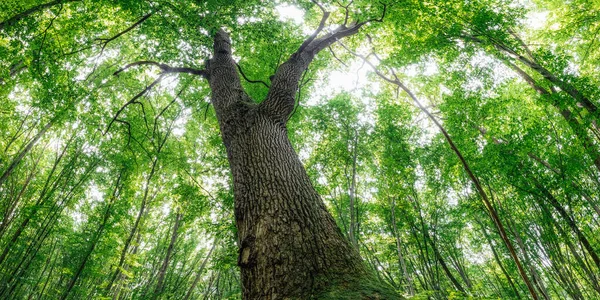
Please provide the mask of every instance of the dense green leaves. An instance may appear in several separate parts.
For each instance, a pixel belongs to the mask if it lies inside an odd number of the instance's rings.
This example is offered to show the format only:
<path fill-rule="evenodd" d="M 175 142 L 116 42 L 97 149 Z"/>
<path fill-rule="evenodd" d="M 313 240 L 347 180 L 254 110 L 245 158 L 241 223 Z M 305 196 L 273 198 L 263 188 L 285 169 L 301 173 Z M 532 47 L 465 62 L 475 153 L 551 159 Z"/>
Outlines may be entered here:
<path fill-rule="evenodd" d="M 322 35 L 340 23 L 379 18 L 385 4 L 384 22 L 369 22 L 359 33 L 322 51 L 306 71 L 297 94 L 297 107 L 288 124 L 288 132 L 315 185 L 345 235 L 380 279 L 407 297 L 418 299 L 523 298 L 531 297 L 519 271 L 464 165 L 448 143 L 450 137 L 485 191 L 504 226 L 538 298 L 594 299 L 600 297 L 600 236 L 600 146 L 599 5 L 591 1 L 450 1 L 322 2 L 331 15 Z M 212 35 L 221 27 L 231 33 L 233 56 L 245 77 L 242 84 L 255 103 L 265 98 L 271 76 L 317 27 L 323 12 L 312 1 L 150 1 L 112 0 L 8 1 L 0 4 L 0 298 L 232 299 L 241 299 L 230 174 L 206 80 L 188 73 L 162 73 L 158 66 L 137 65 L 113 74 L 135 61 L 154 61 L 174 67 L 202 68 L 212 52 Z M 401 91 L 396 80 L 413 92 L 449 136 L 442 135 L 430 118 Z"/>

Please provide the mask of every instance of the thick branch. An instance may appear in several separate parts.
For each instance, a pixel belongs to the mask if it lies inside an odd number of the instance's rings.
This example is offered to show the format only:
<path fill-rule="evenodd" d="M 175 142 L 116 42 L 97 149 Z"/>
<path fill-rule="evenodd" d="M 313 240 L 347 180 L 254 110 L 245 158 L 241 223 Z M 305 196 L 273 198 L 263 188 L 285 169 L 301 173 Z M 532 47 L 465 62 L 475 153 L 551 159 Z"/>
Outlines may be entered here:
<path fill-rule="evenodd" d="M 207 76 L 207 72 L 205 70 L 186 67 L 172 67 L 165 64 L 152 61 L 138 61 L 129 64 L 122 68 L 114 72 L 113 75 L 118 75 L 122 72 L 132 67 L 143 65 L 148 65 L 155 66 L 160 68 L 162 74 L 175 73 L 186 73 L 200 76 L 205 77 Z"/>
<path fill-rule="evenodd" d="M 214 55 L 207 63 L 206 69 L 208 79 L 212 94 L 212 103 L 218 118 L 222 121 L 224 121 L 233 115 L 232 108 L 237 104 L 251 102 L 250 98 L 245 92 L 241 84 L 236 64 L 231 55 L 231 40 L 228 34 L 224 30 L 220 29 L 214 36 Z"/>
<path fill-rule="evenodd" d="M 383 11 L 380 17 L 376 19 L 371 19 L 361 22 L 355 22 L 349 26 L 341 25 L 331 32 L 317 39 L 317 37 L 324 27 L 329 14 L 321 7 L 324 13 L 320 23 L 315 32 L 303 42 L 299 48 L 287 61 L 280 65 L 272 81 L 272 85 L 265 101 L 261 104 L 263 108 L 271 114 L 274 119 L 284 123 L 288 120 L 288 117 L 294 108 L 295 102 L 295 95 L 301 78 L 304 71 L 320 51 L 328 47 L 340 39 L 357 33 L 362 26 L 371 22 L 381 22 L 385 16 L 387 7 L 383 4 Z"/>

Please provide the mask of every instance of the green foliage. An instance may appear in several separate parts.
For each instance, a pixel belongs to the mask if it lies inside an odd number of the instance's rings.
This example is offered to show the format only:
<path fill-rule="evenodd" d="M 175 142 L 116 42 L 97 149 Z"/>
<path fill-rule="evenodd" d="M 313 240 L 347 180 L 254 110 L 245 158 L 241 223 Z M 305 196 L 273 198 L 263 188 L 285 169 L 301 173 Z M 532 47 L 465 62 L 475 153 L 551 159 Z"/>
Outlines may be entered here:
<path fill-rule="evenodd" d="M 369 22 L 357 34 L 320 52 L 306 71 L 297 94 L 297 108 L 287 124 L 288 133 L 315 186 L 344 234 L 357 242 L 360 253 L 379 281 L 341 282 L 313 297 L 320 299 L 364 299 L 388 285 L 409 299 L 511 299 L 529 297 L 517 268 L 462 163 L 447 142 L 451 139 L 489 196 L 530 278 L 537 277 L 538 297 L 592 299 L 600 297 L 599 266 L 593 259 L 600 253 L 600 136 L 598 114 L 581 103 L 583 98 L 600 106 L 599 6 L 597 2 L 542 0 L 416 1 L 387 1 L 384 22 Z M 0 298 L 178 299 L 189 293 L 190 298 L 241 299 L 231 175 L 206 81 L 190 74 L 162 74 L 157 67 L 137 65 L 114 75 L 116 71 L 135 61 L 148 60 L 179 67 L 201 68 L 212 53 L 212 35 L 221 27 L 231 33 L 234 58 L 248 79 L 265 82 L 318 26 L 323 12 L 311 1 L 141 1 L 133 0 L 66 1 L 0 0 Z M 446 131 L 448 137 L 395 85 L 378 77 L 369 66 L 344 48 L 363 54 L 382 75 L 405 84 Z M 348 6 L 348 21 L 378 18 L 384 6 L 360 0 Z M 322 1 L 331 14 L 323 35 L 345 21 L 348 2 Z M 269 90 L 264 84 L 241 81 L 254 102 L 261 102 Z M 304 14 L 300 23 L 282 17 L 280 11 L 287 6 Z M 160 82 L 134 99 L 160 76 Z M 381 294 L 373 299 L 392 299 L 396 296 Z"/>

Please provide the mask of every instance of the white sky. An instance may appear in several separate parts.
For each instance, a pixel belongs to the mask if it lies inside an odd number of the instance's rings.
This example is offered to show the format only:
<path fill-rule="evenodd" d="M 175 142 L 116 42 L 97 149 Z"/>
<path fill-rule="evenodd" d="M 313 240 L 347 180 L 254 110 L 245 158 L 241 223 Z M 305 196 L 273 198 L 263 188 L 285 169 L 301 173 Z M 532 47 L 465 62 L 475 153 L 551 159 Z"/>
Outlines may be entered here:
<path fill-rule="evenodd" d="M 280 17 L 281 22 L 282 21 L 286 21 L 291 20 L 295 23 L 299 25 L 303 23 L 304 17 L 304 11 L 296 7 L 291 5 L 284 4 L 276 7 L 276 9 Z"/>

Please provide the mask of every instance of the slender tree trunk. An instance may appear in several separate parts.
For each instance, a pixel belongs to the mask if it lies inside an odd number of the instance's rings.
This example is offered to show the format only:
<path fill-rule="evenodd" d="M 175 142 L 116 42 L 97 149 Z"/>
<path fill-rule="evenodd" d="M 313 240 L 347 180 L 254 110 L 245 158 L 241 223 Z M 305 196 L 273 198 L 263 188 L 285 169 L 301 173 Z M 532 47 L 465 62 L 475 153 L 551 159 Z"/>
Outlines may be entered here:
<path fill-rule="evenodd" d="M 492 251 L 494 257 L 496 261 L 508 282 L 511 287 L 517 298 L 517 299 L 521 299 L 521 297 L 516 286 L 515 286 L 511 277 L 504 266 L 502 262 L 492 241 L 492 240 L 482 222 L 480 222 L 476 217 L 475 221 L 479 224 L 486 239 Z"/>
<path fill-rule="evenodd" d="M 402 271 L 403 276 L 406 281 L 406 285 L 409 295 L 412 296 L 414 295 L 415 291 L 413 284 L 411 275 L 408 273 L 404 257 L 402 253 L 402 244 L 397 226 L 397 222 L 395 214 L 396 207 L 394 198 L 391 199 L 392 205 L 391 210 L 392 224 L 393 232 L 396 243 L 396 247 L 398 258 L 399 265 Z"/>
<path fill-rule="evenodd" d="M 157 150 L 157 156 L 153 160 L 151 170 L 149 174 L 146 179 L 144 192 L 142 200 L 140 205 L 140 209 L 137 216 L 132 228 L 125 242 L 125 244 L 121 252 L 120 258 L 115 270 L 106 289 L 107 291 L 111 290 L 115 282 L 121 273 L 121 269 L 134 237 L 137 232 L 143 217 L 145 215 L 151 181 L 157 169 L 158 165 L 158 155 L 162 146 Z M 164 145 L 164 141 L 163 143 L 160 145 Z"/>
<path fill-rule="evenodd" d="M 0 255 L 0 264 L 2 264 L 10 251 L 25 229 L 31 220 L 36 214 L 43 204 L 50 198 L 57 188 L 60 181 L 66 174 L 70 174 L 69 169 L 70 163 L 67 163 L 65 167 L 62 168 L 54 182 L 52 182 L 53 176 L 57 169 L 72 141 L 75 136 L 73 136 L 65 145 L 56 159 L 40 193 L 32 210 L 24 219 L 16 230 Z M 80 152 L 77 152 L 75 159 L 76 159 Z"/>
<path fill-rule="evenodd" d="M 529 248 L 525 245 L 519 234 L 513 226 L 511 226 L 511 221 L 507 222 L 507 226 L 513 234 L 518 245 L 520 247 L 524 257 L 526 265 L 528 265 L 533 279 L 533 283 L 537 287 L 539 291 L 546 300 L 550 300 L 550 297 L 546 288 L 544 284 L 541 280 L 539 275 L 532 261 L 529 256 L 528 252 Z"/>
<path fill-rule="evenodd" d="M 358 154 L 357 151 L 358 137 L 356 131 L 354 138 L 352 142 L 352 166 L 350 182 L 349 189 L 349 204 L 350 216 L 349 237 L 350 241 L 355 248 L 359 250 L 358 241 L 358 225 L 356 209 L 357 204 L 356 201 L 356 191 L 357 159 Z"/>
<path fill-rule="evenodd" d="M 67 288 L 61 297 L 62 300 L 66 299 L 83 271 L 97 244 L 102 236 L 104 230 L 111 214 L 111 209 L 113 205 L 116 200 L 122 175 L 122 173 L 120 173 L 116 181 L 115 187 L 113 191 L 112 195 L 108 203 L 102 219 L 101 223 L 97 229 L 92 241 L 88 247 L 88 249 L 84 255 L 83 259 L 79 266 L 68 285 Z"/>
<path fill-rule="evenodd" d="M 0 188 L 6 180 L 11 174 L 25 156 L 33 147 L 44 135 L 47 131 L 52 125 L 54 121 L 50 121 L 41 129 L 27 145 L 13 160 L 7 168 L 0 177 Z"/>
<path fill-rule="evenodd" d="M 516 265 L 520 275 L 527 287 L 531 295 L 535 300 L 539 299 L 534 287 L 525 270 L 522 265 L 521 261 L 516 252 L 513 243 L 509 238 L 503 223 L 496 209 L 492 204 L 487 194 L 483 188 L 479 179 L 475 174 L 458 148 L 448 133 L 442 125 L 421 102 L 413 92 L 399 79 L 394 70 L 390 70 L 394 78 L 388 77 L 382 73 L 365 57 L 349 50 L 346 46 L 343 46 L 354 55 L 362 59 L 373 68 L 376 74 L 381 78 L 395 85 L 404 91 L 413 101 L 416 107 L 426 114 L 427 116 L 441 132 L 451 149 L 456 155 L 481 199 L 500 236 L 503 241 Z"/>
<path fill-rule="evenodd" d="M 0 239 L 4 235 L 5 231 L 9 226 L 15 218 L 15 215 L 19 215 L 14 211 L 19 205 L 20 200 L 30 183 L 34 176 L 38 174 L 37 166 L 42 157 L 42 154 L 36 160 L 22 186 L 19 192 L 9 204 L 4 213 L 3 218 L 0 225 Z"/>
<path fill-rule="evenodd" d="M 598 255 L 587 238 L 580 229 L 577 225 L 572 217 L 562 206 L 558 201 L 545 187 L 541 186 L 539 182 L 535 181 L 536 186 L 542 193 L 563 219 L 573 231 L 576 234 L 577 238 L 586 250 L 594 262 L 599 271 L 600 269 L 600 259 Z"/>
<path fill-rule="evenodd" d="M 211 248 L 207 254 L 200 267 L 197 272 L 193 282 L 185 296 L 184 300 L 188 300 L 191 296 L 192 295 L 194 290 L 199 282 L 201 278 L 201 276 L 212 253 L 216 247 L 218 239 L 216 237 L 213 241 L 212 247 Z"/>
<path fill-rule="evenodd" d="M 429 233 L 425 232 L 424 231 L 424 235 L 426 240 L 431 246 L 434 252 L 434 254 L 439 262 L 443 270 L 446 275 L 450 280 L 455 287 L 461 292 L 465 294 L 467 294 L 466 290 L 465 290 L 456 278 L 451 272 L 446 263 L 437 246 L 430 236 Z"/>
<path fill-rule="evenodd" d="M 507 61 L 506 63 L 521 76 L 520 77 L 540 94 L 542 98 L 549 102 L 553 106 L 558 109 L 561 115 L 565 120 L 592 159 L 595 167 L 600 171 L 600 153 L 590 137 L 587 130 L 575 117 L 571 111 L 567 108 L 562 107 L 560 102 L 555 98 L 559 96 L 549 91 L 541 86 L 530 76 L 524 71 L 516 65 Z"/>
<path fill-rule="evenodd" d="M 166 273 L 168 267 L 174 250 L 178 235 L 178 231 L 182 220 L 183 214 L 178 211 L 176 215 L 170 242 L 162 264 L 158 274 L 157 284 L 154 293 L 153 298 L 157 298 L 164 290 L 164 284 Z"/>

